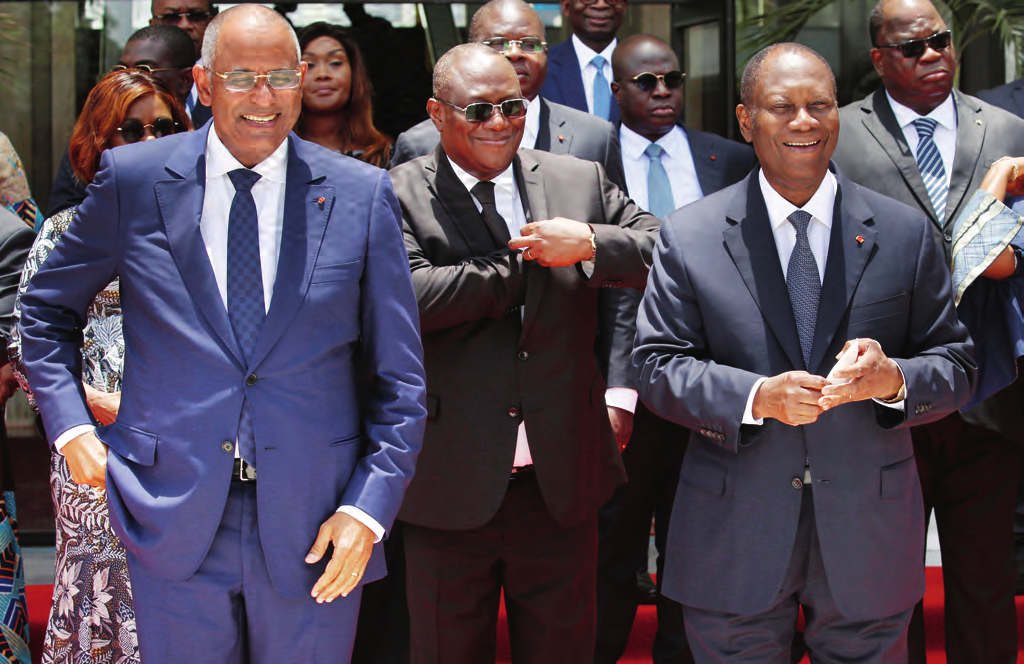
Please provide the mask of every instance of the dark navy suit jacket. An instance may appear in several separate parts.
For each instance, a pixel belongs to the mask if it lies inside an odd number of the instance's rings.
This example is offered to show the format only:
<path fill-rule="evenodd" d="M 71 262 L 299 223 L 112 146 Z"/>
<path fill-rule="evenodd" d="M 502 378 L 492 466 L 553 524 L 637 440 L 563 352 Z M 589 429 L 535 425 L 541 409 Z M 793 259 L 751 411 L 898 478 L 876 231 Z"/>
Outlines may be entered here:
<path fill-rule="evenodd" d="M 545 82 L 539 94 L 549 100 L 585 112 L 589 112 L 578 58 L 570 38 L 548 49 L 548 70 Z M 613 96 L 611 100 L 609 121 L 616 125 L 620 122 L 617 104 Z"/>
<path fill-rule="evenodd" d="M 755 171 L 742 182 L 676 211 L 664 221 L 640 312 L 634 362 L 641 399 L 657 415 L 692 429 L 672 512 L 663 592 L 687 606 L 752 616 L 771 607 L 787 571 L 795 541 L 802 496 L 795 478 L 802 478 L 807 457 L 813 474 L 816 527 L 830 588 L 840 611 L 851 619 L 880 618 L 908 609 L 924 594 L 924 511 L 909 427 L 938 419 L 968 400 L 975 374 L 968 332 L 956 319 L 948 270 L 922 213 L 849 182 L 841 172 L 809 371 L 826 376 L 847 339 L 873 337 L 899 365 L 906 379 L 905 412 L 867 400 L 843 405 L 823 413 L 815 423 L 796 427 L 768 418 L 760 427 L 740 424 L 748 397 L 758 378 L 805 368 L 798 335 L 770 221 Z"/>
<path fill-rule="evenodd" d="M 259 477 L 257 506 L 264 552 L 274 586 L 286 597 L 306 596 L 328 561 L 308 566 L 303 560 L 321 525 L 341 504 L 356 506 L 388 529 L 393 521 L 414 468 L 425 423 L 425 386 L 417 309 L 403 243 L 398 204 L 386 173 L 290 135 L 282 235 L 275 288 L 261 335 L 248 362 L 244 360 L 220 296 L 200 230 L 205 183 L 205 151 L 207 129 L 104 151 L 99 172 L 74 220 L 21 299 L 23 354 L 45 428 L 54 437 L 74 426 L 92 423 L 81 385 L 81 324 L 96 293 L 120 276 L 126 353 L 121 405 L 116 423 L 96 431 L 109 448 L 107 484 L 112 523 L 124 546 L 151 571 L 176 581 L 190 577 L 206 556 L 227 501 L 239 416 L 244 396 L 251 405 Z M 382 551 L 376 546 L 363 581 L 371 581 L 385 574 Z M 371 376 L 369 390 L 360 390 L 365 375 Z"/>
<path fill-rule="evenodd" d="M 977 97 L 992 105 L 1003 109 L 1020 117 L 1024 118 L 1024 78 L 1020 78 L 1005 85 L 977 93 Z"/>

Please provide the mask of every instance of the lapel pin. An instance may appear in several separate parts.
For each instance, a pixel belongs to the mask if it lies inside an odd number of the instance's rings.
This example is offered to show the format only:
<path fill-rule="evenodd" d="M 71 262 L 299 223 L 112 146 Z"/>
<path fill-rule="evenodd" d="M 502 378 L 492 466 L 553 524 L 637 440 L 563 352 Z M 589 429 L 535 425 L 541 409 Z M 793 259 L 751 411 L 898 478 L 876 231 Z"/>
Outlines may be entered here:
<path fill-rule="evenodd" d="M 715 155 L 711 155 L 710 158 L 712 161 L 716 160 L 716 156 Z"/>
<path fill-rule="evenodd" d="M 978 119 L 975 121 L 977 125 L 981 126 L 983 124 L 982 121 L 983 120 Z"/>
<path fill-rule="evenodd" d="M 562 135 L 558 135 L 558 140 L 560 143 L 564 142 L 564 136 Z"/>
<path fill-rule="evenodd" d="M 858 245 L 859 246 L 863 244 L 864 240 L 863 236 L 858 235 L 855 239 Z"/>
<path fill-rule="evenodd" d="M 325 200 L 325 198 L 324 197 L 320 197 L 317 199 L 317 203 L 322 206 L 324 204 Z"/>

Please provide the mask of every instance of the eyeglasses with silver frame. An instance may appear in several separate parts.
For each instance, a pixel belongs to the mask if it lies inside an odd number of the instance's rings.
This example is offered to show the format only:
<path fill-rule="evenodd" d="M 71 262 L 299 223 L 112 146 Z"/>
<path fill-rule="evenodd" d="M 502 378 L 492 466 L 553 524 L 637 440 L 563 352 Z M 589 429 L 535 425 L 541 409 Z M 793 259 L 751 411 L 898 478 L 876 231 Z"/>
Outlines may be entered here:
<path fill-rule="evenodd" d="M 500 53 L 506 53 L 510 51 L 516 46 L 524 53 L 536 54 L 544 51 L 547 47 L 547 43 L 541 39 L 533 38 L 514 39 L 496 38 L 492 38 L 482 41 L 481 43 Z"/>
<path fill-rule="evenodd" d="M 264 75 L 246 71 L 233 71 L 222 73 L 206 67 L 206 69 L 222 79 L 227 90 L 237 92 L 246 92 L 254 89 L 260 79 L 265 79 L 270 88 L 276 90 L 284 90 L 297 88 L 301 82 L 301 71 L 297 69 L 291 69 L 273 70 Z"/>
<path fill-rule="evenodd" d="M 504 118 L 511 120 L 525 117 L 527 112 L 528 100 L 524 98 L 509 99 L 495 104 L 487 102 L 478 102 L 462 107 L 443 99 L 432 98 L 436 101 L 447 105 L 463 113 L 467 121 L 473 123 L 481 123 L 490 120 L 496 108 Z"/>

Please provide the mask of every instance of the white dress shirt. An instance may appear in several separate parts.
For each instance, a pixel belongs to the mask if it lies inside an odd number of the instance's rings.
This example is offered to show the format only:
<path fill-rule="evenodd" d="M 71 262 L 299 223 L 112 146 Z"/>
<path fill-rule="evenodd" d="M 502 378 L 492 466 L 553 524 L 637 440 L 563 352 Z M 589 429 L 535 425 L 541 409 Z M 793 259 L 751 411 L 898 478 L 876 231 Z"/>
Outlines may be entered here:
<path fill-rule="evenodd" d="M 587 104 L 588 111 L 593 114 L 593 86 L 597 73 L 597 68 L 590 62 L 595 56 L 600 55 L 606 59 L 603 67 L 603 71 L 606 79 L 610 84 L 613 79 L 611 60 L 612 54 L 617 44 L 617 38 L 613 40 L 600 54 L 586 45 L 574 34 L 571 39 L 579 62 Z"/>
<path fill-rule="evenodd" d="M 538 96 L 528 102 L 523 135 L 519 148 L 534 149 L 539 134 L 540 122 L 540 97 Z"/>
<path fill-rule="evenodd" d="M 686 134 L 682 127 L 676 126 L 655 142 L 665 150 L 660 157 L 671 184 L 675 208 L 678 209 L 703 197 L 703 193 L 698 180 L 695 165 Z M 650 160 L 645 151 L 651 141 L 635 132 L 623 124 L 620 128 L 620 141 L 626 184 L 630 197 L 642 208 L 649 209 L 648 190 L 648 176 Z"/>
<path fill-rule="evenodd" d="M 887 98 L 899 125 L 916 160 L 920 140 L 913 121 L 923 117 L 931 118 L 937 122 L 933 138 L 943 162 L 946 180 L 946 185 L 948 190 L 956 152 L 957 126 L 957 113 L 953 95 L 949 95 L 946 100 L 926 116 L 922 116 L 911 109 L 897 102 L 886 92 Z"/>
<path fill-rule="evenodd" d="M 787 218 L 798 209 L 808 212 L 812 218 L 807 230 L 808 242 L 818 268 L 819 281 L 823 281 L 827 261 L 835 200 L 838 184 L 834 175 L 829 171 L 810 200 L 801 209 L 794 205 L 773 189 L 763 173 L 760 169 L 758 180 L 767 209 L 783 274 L 787 275 L 789 262 L 796 243 L 796 230 Z M 758 380 L 750 391 L 741 423 L 759 425 L 763 423 L 763 418 L 754 418 L 752 412 L 754 397 L 766 377 Z M 904 401 L 889 403 L 875 399 L 880 404 L 903 411 Z"/>

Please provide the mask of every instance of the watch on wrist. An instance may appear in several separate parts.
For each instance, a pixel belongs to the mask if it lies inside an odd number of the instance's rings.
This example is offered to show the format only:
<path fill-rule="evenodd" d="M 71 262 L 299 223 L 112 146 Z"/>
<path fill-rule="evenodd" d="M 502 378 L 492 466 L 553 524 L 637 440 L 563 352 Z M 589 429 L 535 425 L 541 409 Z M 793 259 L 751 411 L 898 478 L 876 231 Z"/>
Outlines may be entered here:
<path fill-rule="evenodd" d="M 591 230 L 590 241 L 592 253 L 588 261 L 594 261 L 596 258 L 597 247 L 596 240 L 596 233 L 593 228 L 589 223 L 588 226 Z"/>
<path fill-rule="evenodd" d="M 904 400 L 906 396 L 906 386 L 905 381 L 900 387 L 898 391 L 894 397 L 890 399 L 882 399 L 883 402 L 888 403 L 897 403 Z"/>

